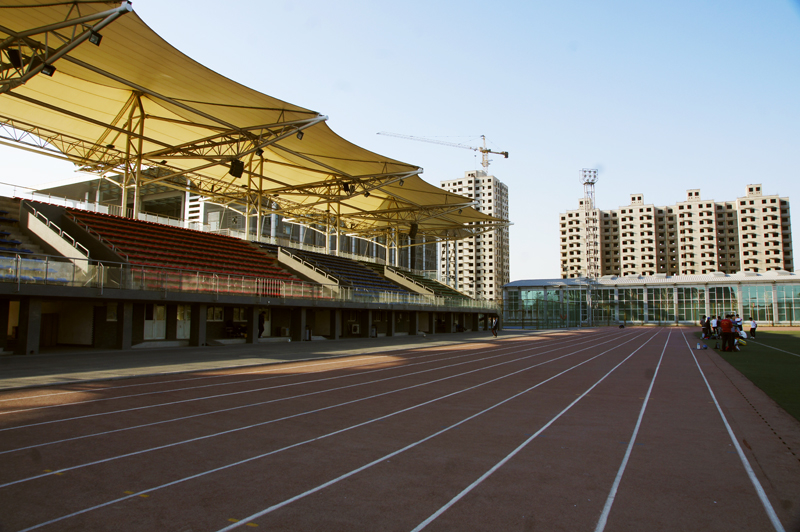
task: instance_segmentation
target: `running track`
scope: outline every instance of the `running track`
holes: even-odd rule
[[[0,531],[37,530],[57,531],[118,530],[146,531],[295,530],[679,531],[800,531],[800,426],[712,351],[695,351],[693,329],[628,328],[572,331],[425,348],[387,354],[299,362],[233,370],[0,392]]]

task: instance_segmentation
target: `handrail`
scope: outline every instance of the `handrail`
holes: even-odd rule
[[[424,285],[416,280],[409,277],[401,272],[398,271],[392,267],[385,265],[385,269],[420,287],[432,293],[434,293],[432,289]]]
[[[73,215],[67,211],[65,211],[65,216],[74,222],[100,241],[102,243],[106,246],[109,247],[117,254],[124,257],[127,262],[130,260],[128,255],[120,250],[112,243],[107,240],[98,233],[83,222],[79,220]]]
[[[237,275],[232,275],[223,280],[218,273],[156,266],[134,265],[127,263],[89,259],[85,257],[74,258],[33,254],[0,257],[0,269],[8,274],[0,277],[0,282],[14,283],[18,292],[23,284],[39,284],[97,289],[120,289],[168,292],[183,292],[266,297],[322,299],[345,302],[458,307],[462,308],[489,309],[497,306],[480,301],[451,299],[428,295],[381,291],[364,291],[338,285],[313,283]],[[78,267],[76,261],[85,261],[88,266]]]
[[[77,250],[84,252],[87,258],[90,256],[89,250],[65,231],[64,231],[56,224],[50,220],[42,213],[29,204],[24,201],[26,200],[21,200],[21,205],[25,208],[32,212],[35,218],[41,219],[46,226],[55,232]]]
[[[278,249],[278,253],[283,253],[300,262],[304,265],[312,269],[317,273],[332,281],[336,285],[340,285],[340,281],[328,273],[323,270],[319,268],[315,265],[303,259],[279,246]]]

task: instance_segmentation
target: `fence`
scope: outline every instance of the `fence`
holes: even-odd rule
[[[373,291],[368,291],[322,284],[234,275],[228,275],[211,272],[154,267],[108,262],[79,258],[68,258],[44,255],[18,255],[0,257],[0,282],[15,283],[19,291],[22,285],[33,284],[100,289],[101,293],[108,289],[119,289],[167,292],[182,292],[290,299],[324,299],[336,301],[358,303],[407,304],[493,310],[495,305],[488,302],[445,298],[406,293]]]

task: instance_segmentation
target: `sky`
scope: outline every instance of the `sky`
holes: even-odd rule
[[[578,178],[581,168],[598,168],[597,207],[607,210],[630,204],[630,194],[643,194],[645,202],[668,206],[685,199],[687,189],[700,188],[702,199],[727,201],[744,195],[747,184],[762,183],[764,194],[779,194],[800,203],[800,0],[707,0],[656,2],[587,0],[403,1],[212,1],[134,0],[136,13],[170,44],[212,70],[263,93],[329,116],[328,125],[342,137],[367,149],[424,168],[423,178],[435,185],[480,167],[480,153],[465,149],[378,135],[382,131],[478,146],[484,134],[490,149],[509,152],[509,159],[493,156],[489,171],[509,186],[511,280],[558,277],[560,273],[559,214],[577,207],[584,190]],[[71,165],[0,146],[0,182],[31,186],[74,176]],[[800,234],[800,216],[793,217],[793,234]]]

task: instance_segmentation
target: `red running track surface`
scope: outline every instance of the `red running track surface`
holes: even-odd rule
[[[695,351],[689,329],[630,328],[583,330],[365,356],[281,364],[235,370],[0,392],[0,530],[143,530],[206,531],[229,530],[453,530],[764,531],[800,529],[800,425],[712,351]]]

